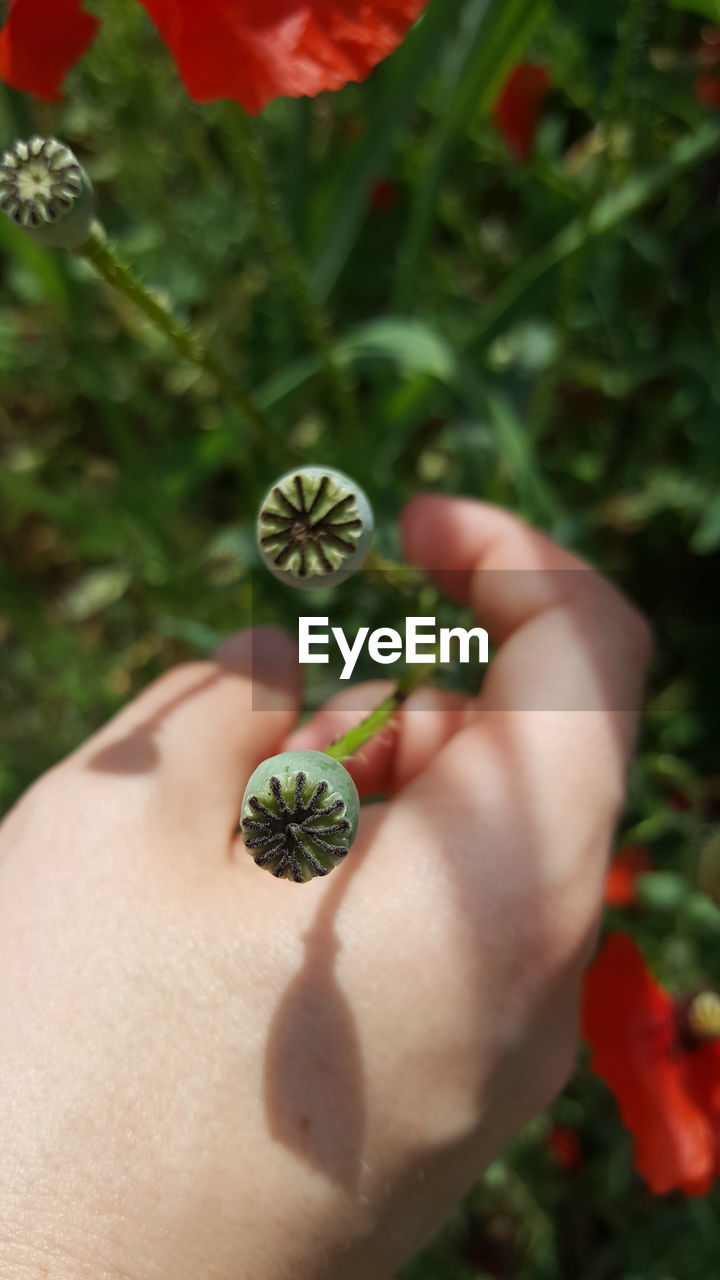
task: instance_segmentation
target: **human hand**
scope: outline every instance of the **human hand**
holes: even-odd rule
[[[387,1278],[412,1253],[519,1126],[560,1089],[574,1060],[579,981],[597,929],[607,854],[620,809],[650,645],[646,623],[607,581],[506,513],[476,502],[425,497],[412,502],[402,521],[408,559],[431,570],[443,552],[438,585],[471,604],[499,647],[477,702],[427,689],[412,696],[393,725],[349,765],[363,794],[382,790],[392,798],[365,810],[353,852],[331,877],[299,886],[259,872],[234,834],[245,781],[259,760],[289,746],[324,747],[355,719],[346,692],[295,733],[300,684],[291,643],[274,631],[255,641],[253,681],[267,685],[266,710],[253,712],[247,632],[228,643],[214,661],[172,671],[27,793],[0,828],[0,1263],[6,1280],[110,1278],[128,1280],[301,1280]]]

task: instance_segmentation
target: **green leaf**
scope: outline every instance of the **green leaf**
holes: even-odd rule
[[[478,0],[468,7],[450,58],[438,98],[435,128],[427,144],[428,159],[421,179],[416,188],[407,231],[398,253],[398,274],[395,304],[399,309],[406,309],[412,297],[431,226],[437,194],[453,144],[460,133],[466,130],[469,122],[489,112],[513,64],[517,61],[548,8],[547,0]]]
[[[549,526],[559,518],[560,512],[556,499],[538,463],[526,422],[521,420],[508,397],[497,390],[489,391],[465,362],[458,362],[457,390],[476,414],[487,419],[494,435],[499,455],[517,494],[519,506],[529,518]]]
[[[720,544],[720,497],[709,502],[697,527],[691,539],[691,550],[697,554],[704,554],[714,551]]]
[[[448,342],[428,325],[422,321],[395,317],[384,317],[360,327],[337,343],[336,350],[342,359],[349,362],[366,357],[377,357],[394,360],[405,373],[425,373],[451,386],[456,380],[458,372],[456,355]]]
[[[168,615],[161,615],[157,621],[157,628],[160,634],[166,637],[180,640],[207,654],[213,653],[221,644],[225,637],[218,631],[204,623],[194,619],[176,617]]]
[[[460,358],[447,339],[426,322],[402,317],[387,316],[358,327],[334,344],[335,354],[342,363],[351,365],[366,359],[392,360],[406,375],[424,375],[451,390],[474,416],[487,423],[493,434],[498,454],[516,490],[520,504],[530,517],[545,522],[555,519],[558,514],[557,504],[538,465],[526,426],[521,422],[507,397],[497,389],[489,390],[467,360]],[[253,394],[266,411],[317,374],[319,367],[317,360],[305,359],[288,367]]]
[[[485,309],[474,338],[466,353],[473,358],[480,358],[494,339],[520,318],[526,319],[531,312],[540,286],[558,266],[581,249],[588,240],[602,236],[614,230],[672,183],[680,174],[714,153],[720,146],[720,123],[709,121],[693,134],[685,135],[671,148],[668,160],[660,166],[631,178],[618,189],[599,201],[588,220],[584,216],[574,219],[545,246],[531,254],[508,277]]]
[[[494,436],[498,453],[516,490],[520,502],[529,515],[540,520],[552,519],[558,514],[555,501],[536,461],[531,441],[525,425],[520,421],[507,397],[496,389],[489,390],[467,362],[460,359],[448,341],[429,325],[421,321],[396,317],[388,317],[359,328],[338,345],[337,350],[342,359],[352,361],[373,356],[393,360],[407,373],[422,373],[446,385],[474,415],[487,422]]]
[[[340,164],[315,229],[315,242],[319,247],[312,274],[314,292],[320,301],[325,301],[335,285],[351,253],[367,212],[369,191],[373,182],[381,176],[389,154],[409,111],[415,106],[422,86],[437,65],[439,52],[448,23],[458,13],[458,5],[444,0],[434,0],[398,51],[392,57],[375,84],[367,124],[358,142],[347,150],[344,161]]]
[[[703,893],[692,893],[686,901],[684,909],[684,918],[690,926],[699,932],[717,935],[720,933],[720,909]]]
[[[59,265],[63,255],[58,251],[47,249],[31,240],[5,216],[0,216],[0,249],[18,261],[36,280],[40,286],[41,294],[66,309],[69,305],[67,277]]]
[[[73,508],[73,501],[69,495],[51,491],[30,476],[13,472],[6,468],[0,468],[0,495],[11,510],[15,506],[21,510],[37,512],[53,520],[62,521],[71,515]]]
[[[101,612],[123,596],[129,587],[132,577],[130,570],[123,566],[108,566],[89,571],[65,592],[62,599],[62,610],[65,617],[74,622],[83,621]]]
[[[716,22],[720,22],[720,0],[669,0],[670,7],[680,10],[693,12]]]
[[[639,877],[637,883],[637,891],[639,900],[651,910],[665,911],[674,910],[686,901],[691,891],[691,887],[682,875],[671,872],[651,872]]]

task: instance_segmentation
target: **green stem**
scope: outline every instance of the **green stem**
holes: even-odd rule
[[[205,349],[195,334],[177,322],[169,310],[156,299],[142,282],[126,264],[119,260],[107,241],[102,227],[95,223],[88,240],[76,251],[91,263],[99,275],[112,287],[138,308],[159,332],[166,336],[180,355],[211,376],[227,399],[239,409],[261,440],[266,441],[271,431],[270,423],[245,392],[240,389],[223,368]]]
[[[343,761],[357,753],[368,741],[391,721],[408,698],[416,689],[431,678],[437,669],[437,663],[428,663],[412,667],[408,667],[393,692],[380,702],[366,718],[328,747],[325,753],[334,758]]]
[[[634,125],[633,103],[628,94],[631,71],[641,52],[646,38],[651,7],[655,0],[629,0],[624,17],[623,30],[611,70],[610,84],[604,113],[605,149],[601,157],[596,184],[598,197],[605,185],[608,170],[612,171],[615,160],[614,147],[616,126],[622,121]]]
[[[267,164],[259,140],[253,136],[248,118],[244,111],[233,109],[233,132],[238,144],[238,156],[246,185],[255,205],[258,231],[264,242],[270,258],[292,294],[303,327],[316,352],[343,427],[354,432],[357,427],[357,409],[345,370],[335,357],[330,339],[328,321],[312,292],[304,265],[291,240],[267,171]]]
[[[430,585],[427,577],[423,571],[412,566],[404,564],[383,556],[372,549],[367,554],[364,564],[364,571],[372,577],[384,582],[386,581],[398,589],[401,593],[416,596],[419,591]]]
[[[458,30],[441,83],[442,96],[437,104],[436,121],[428,139],[421,173],[415,187],[407,226],[396,254],[395,311],[404,313],[409,312],[422,277],[427,245],[436,212],[438,192],[458,136],[469,122],[488,115],[509,70],[529,41],[546,12],[547,0],[476,0],[460,9]]]
[[[629,0],[617,49],[611,70],[610,83],[601,123],[604,145],[582,214],[583,246],[580,252],[566,260],[561,271],[557,309],[558,347],[551,364],[539,380],[531,404],[529,414],[531,434],[537,438],[542,436],[552,417],[562,375],[567,366],[572,347],[571,318],[573,309],[582,289],[585,261],[590,238],[588,234],[593,216],[615,167],[614,161],[615,131],[620,121],[626,118],[626,105],[630,69],[638,53],[650,0]]]
[[[366,718],[328,747],[325,753],[341,761],[353,755],[380,730],[390,722],[413,691],[432,678],[437,669],[437,654],[435,661],[407,667],[392,693],[380,702]],[[365,569],[385,580],[389,579],[402,592],[417,597],[418,591],[432,586],[423,571],[394,561],[370,550],[365,562]],[[401,575],[399,581],[396,575]]]
[[[461,353],[466,362],[483,360],[490,344],[520,317],[525,316],[538,297],[541,283],[569,257],[583,250],[588,241],[607,234],[654,198],[681,174],[717,152],[720,147],[720,123],[708,119],[693,133],[685,134],[670,148],[667,160],[660,165],[630,179],[599,201],[588,218],[582,216],[573,220],[548,243],[525,258],[507,278],[484,309],[481,320],[472,340]]]

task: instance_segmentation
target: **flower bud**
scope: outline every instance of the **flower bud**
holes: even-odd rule
[[[712,991],[703,991],[692,998],[687,1010],[687,1027],[696,1040],[703,1041],[720,1039],[720,996]]]
[[[75,250],[88,239],[94,216],[94,198],[89,178],[71,150],[62,143],[53,138],[34,137],[28,141],[19,141],[0,158],[0,208],[19,227],[33,239],[45,245]]]
[[[359,797],[351,776],[340,762],[325,753],[311,750],[295,750],[270,757],[258,766],[248,782],[242,802],[240,829],[245,845],[257,864],[278,878],[286,878],[299,883],[328,874],[347,854],[356,835],[359,817]]]
[[[306,466],[285,474],[270,488],[261,506],[257,523],[257,540],[262,559],[271,573],[286,584],[305,589],[336,585],[349,577],[363,565],[372,536],[374,521],[369,501],[361,488],[345,474],[332,468]]]

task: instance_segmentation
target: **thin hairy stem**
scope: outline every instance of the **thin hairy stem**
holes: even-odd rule
[[[653,0],[629,0],[610,76],[610,81],[601,123],[603,147],[585,203],[582,218],[585,231],[589,229],[597,204],[607,192],[610,177],[618,178],[615,149],[617,126],[625,118],[632,66],[642,45]],[[530,408],[531,433],[537,438],[543,434],[552,416],[559,384],[571,346],[571,315],[582,286],[583,272],[590,237],[586,235],[581,252],[567,259],[561,271],[557,309],[558,338],[556,351],[551,364],[539,380]]]
[[[172,344],[180,355],[211,376],[227,400],[238,408],[252,428],[257,439],[266,443],[271,432],[270,423],[249,397],[233,380],[226,371],[204,347],[196,335],[178,322],[167,308],[153,296],[146,286],[125,263],[120,260],[108,243],[101,227],[95,223],[88,240],[76,251],[90,262],[103,280],[138,308],[142,313]]]
[[[346,372],[333,353],[327,318],[313,294],[304,264],[292,241],[273,188],[264,151],[258,138],[253,135],[247,115],[240,109],[233,109],[232,118],[233,133],[238,146],[238,157],[246,185],[255,206],[258,232],[262,238],[271,261],[293,297],[301,323],[316,352],[343,429],[354,433],[357,426],[357,409]]]
[[[335,741],[324,753],[343,762],[355,754],[358,750],[391,721],[411,694],[418,688],[431,679],[437,669],[437,662],[428,663],[407,668],[392,693],[384,699],[357,725]]]
[[[422,590],[430,587],[429,580],[422,570],[382,556],[372,548],[367,554],[363,568],[370,578],[383,582],[387,582],[403,594],[415,596]]]

